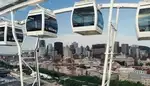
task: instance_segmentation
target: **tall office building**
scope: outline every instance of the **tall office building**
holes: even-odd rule
[[[52,56],[52,51],[54,50],[52,44],[48,44],[47,47],[47,54],[48,56]]]
[[[72,54],[76,54],[76,49],[78,48],[73,47],[75,46],[71,44],[70,47],[71,52]]]
[[[121,47],[121,51],[123,55],[129,55],[129,45],[127,44],[122,44]]]
[[[81,55],[81,47],[80,49],[79,47],[75,49],[77,55]]]
[[[70,46],[70,51],[71,49],[72,54],[76,54],[76,50],[78,47],[78,43],[77,42],[73,42]]]
[[[114,52],[115,54],[119,54],[120,52],[119,46],[119,42],[115,42],[114,47]]]
[[[135,60],[135,58],[139,58],[140,50],[138,45],[132,45],[130,48],[130,56],[132,56]]]
[[[57,51],[57,54],[62,56],[60,57],[63,57],[63,43],[61,42],[55,42],[54,45],[54,50]]]
[[[83,46],[79,47],[81,48],[81,53],[82,55],[84,51],[84,47]]]
[[[69,46],[67,46],[63,48],[64,54],[64,58],[68,57],[72,57],[72,54],[70,49]]]
[[[91,51],[89,46],[87,45],[85,49],[86,49],[85,53],[86,51],[86,55],[84,56],[89,57],[91,56]]]
[[[92,45],[92,56],[95,58],[103,58],[105,51],[106,47],[106,44],[94,44],[96,45]]]
[[[44,56],[46,53],[46,45],[45,40],[40,40],[39,45],[39,56],[44,57]]]
[[[75,47],[73,48],[78,48],[78,43],[76,42],[74,42],[71,44]]]
[[[90,51],[90,48],[87,44],[86,49],[88,51]]]

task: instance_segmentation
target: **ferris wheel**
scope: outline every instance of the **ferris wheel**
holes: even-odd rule
[[[111,75],[111,71],[112,63],[114,55],[114,43],[116,38],[118,21],[119,19],[119,9],[124,8],[133,9],[137,9],[136,18],[136,25],[137,39],[140,40],[149,40],[150,38],[150,18],[150,4],[149,0],[145,0],[141,1],[138,3],[114,3],[114,0],[111,0],[110,3],[103,3],[97,4],[95,0],[81,0],[77,2],[74,3],[74,6],[66,8],[64,8],[56,10],[50,10],[42,7],[38,5],[36,5],[37,7],[36,9],[30,10],[25,20],[24,20],[20,22],[14,22],[14,14],[13,12],[21,8],[32,4],[36,4],[45,1],[46,0],[23,0],[25,1],[20,0],[16,0],[16,2],[12,2],[11,4],[8,4],[0,9],[0,15],[2,15],[6,13],[11,12],[11,21],[5,21],[0,23],[0,45],[3,46],[17,45],[18,49],[19,60],[20,66],[20,76],[21,86],[25,86],[23,84],[22,64],[21,53],[21,49],[20,45],[23,41],[23,35],[22,28],[19,24],[25,24],[25,28],[26,30],[25,34],[28,36],[36,37],[38,38],[36,46],[36,50],[38,50],[38,46],[39,38],[52,38],[57,37],[58,27],[56,16],[58,14],[66,12],[71,12],[71,21],[72,31],[75,33],[82,35],[97,35],[97,34],[101,35],[103,31],[104,27],[104,21],[101,9],[109,9],[108,24],[108,34],[107,45],[105,55],[104,69],[103,71],[102,86],[109,86],[110,82]],[[111,24],[113,8],[117,8],[116,19],[115,25]],[[36,56],[37,68],[37,77],[36,79],[38,83],[38,86],[40,86],[40,77],[38,63],[38,59]],[[27,63],[26,65],[32,70],[32,69]],[[108,68],[108,72],[107,74],[107,70]],[[108,65],[109,62],[109,67]]]

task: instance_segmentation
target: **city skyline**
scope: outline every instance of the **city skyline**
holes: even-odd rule
[[[58,14],[56,15],[58,24],[58,29],[59,27],[58,34],[58,38],[50,39],[52,38],[47,39],[46,42],[48,43],[52,43],[58,41],[65,43],[63,44],[65,45],[70,44],[74,41],[76,41],[80,43],[80,45],[87,45],[91,46],[93,44],[102,43],[106,43],[107,41],[107,32],[108,14],[108,9],[104,9],[100,10],[102,11],[104,19],[104,30],[102,35],[92,36],[82,36],[75,34],[73,34],[70,21],[70,16],[71,12],[60,14]],[[136,10],[134,9],[121,9],[120,12],[119,20],[118,29],[117,41],[119,41],[122,43],[134,44],[150,46],[149,41],[137,41],[136,35],[135,24],[135,20]],[[59,1],[57,0],[50,0],[52,1],[47,1],[43,3],[39,4],[42,6],[46,8],[52,9],[53,10],[62,8],[69,7],[73,6],[74,2],[79,1],[80,0],[69,1],[71,0],[66,0],[61,3],[56,3]],[[29,10],[33,9],[34,8],[30,6],[21,9],[16,12],[15,19],[18,20],[24,20],[26,17]],[[35,47],[34,43],[35,45],[36,38],[24,37],[26,38],[24,43],[23,45],[23,49],[32,49]],[[121,3],[137,3],[140,1],[138,0],[117,0],[114,2]],[[14,51],[14,47],[13,49],[8,49],[8,47],[4,48],[5,47],[0,47],[1,48],[0,52],[7,51],[3,53],[7,53],[13,51]],[[109,3],[109,0],[96,0],[97,3]],[[114,9],[113,16],[116,16],[115,15],[116,9]],[[113,17],[112,21],[114,24],[115,18],[116,17]],[[4,16],[10,18],[10,15],[6,14],[8,15]],[[124,15],[127,13],[125,12],[128,12],[128,16]],[[3,3],[5,2],[1,2],[1,4]],[[90,38],[90,43],[89,41]],[[23,16],[20,16],[21,15]]]
[[[107,34],[105,33],[102,34],[104,35],[95,35],[94,38],[90,36],[83,36],[75,34],[65,35],[58,36],[58,38],[48,39],[46,39],[46,44],[52,43],[53,44],[55,42],[63,42],[64,46],[67,45],[69,45],[74,42],[78,42],[80,47],[81,45],[84,46],[89,45],[91,48],[92,44],[99,44],[106,43],[107,41]],[[150,47],[149,41],[143,42],[145,41],[137,41],[136,37],[129,36],[125,36],[120,34],[120,35],[117,36],[117,40],[115,41],[119,41],[121,45],[122,44],[125,43],[123,44],[136,45],[142,45]],[[26,38],[22,46],[22,49],[25,50],[31,50],[35,48],[35,46],[36,38],[31,37],[29,38],[30,37]],[[15,49],[17,48],[11,47],[0,46],[0,48],[4,48],[2,49],[0,49],[0,52],[5,53],[12,53],[17,50]],[[32,41],[32,42],[29,41],[33,40]],[[30,42],[30,46],[29,44]],[[5,51],[7,52],[4,52]]]
[[[22,24],[22,27],[19,27],[25,32],[21,35],[24,35],[22,44],[13,46],[0,46],[0,67],[1,65],[0,73],[0,85],[23,86],[29,85],[48,86],[70,86],[74,85],[78,86],[82,85],[93,86],[105,85],[110,86],[150,86],[150,39],[150,35],[145,36],[146,34],[150,34],[148,30],[150,26],[147,21],[147,17],[139,17],[142,15],[149,14],[150,7],[144,7],[146,6],[150,6],[150,0],[147,5],[148,0],[144,0],[144,5],[140,3],[138,5],[139,0],[94,0],[100,6],[96,6],[92,0],[83,0],[86,2],[79,2],[80,0],[65,0],[59,3],[57,2],[61,0],[43,0],[43,2],[35,5],[31,4],[31,5],[24,8],[16,8],[18,10],[13,10],[13,8],[10,8],[11,14],[7,13],[0,16],[13,20],[13,21],[9,24],[13,26],[2,27],[1,31],[7,33],[7,37],[3,37],[3,41],[9,42],[9,27],[11,28],[14,33],[13,35],[15,40],[19,39],[15,23],[14,21],[22,21],[18,24]],[[68,7],[73,7],[72,12],[56,14],[58,13],[55,10]],[[112,13],[113,2],[121,5],[125,2],[128,8],[125,6],[117,6],[120,12],[119,15],[119,19],[115,20],[116,16],[118,13],[118,9],[114,8]],[[7,4],[12,2],[12,0],[0,0],[0,8]],[[149,41],[137,40],[140,39],[139,33],[145,32],[144,31],[148,33],[144,33],[143,38]],[[107,8],[101,9],[101,4],[110,4],[110,9]],[[17,5],[20,0],[15,0],[14,3],[8,5],[13,5],[17,7]],[[103,34],[95,35],[90,35],[97,33],[97,29],[104,30],[99,32]],[[117,27],[114,34],[111,25]],[[129,9],[131,8],[128,3],[134,3],[133,7],[134,9]],[[125,7],[125,9],[120,9],[120,7]],[[31,11],[35,8],[39,10]],[[8,73],[5,69],[9,69]],[[45,9],[52,9],[50,11]],[[17,37],[14,36],[15,32]],[[137,6],[138,10],[135,9]],[[103,21],[104,23],[104,29],[103,26]],[[25,2],[23,4],[29,3]],[[24,7],[24,5],[19,6]],[[77,32],[74,30],[76,28]],[[117,37],[113,37],[117,35]],[[29,0],[22,0],[25,1]]]

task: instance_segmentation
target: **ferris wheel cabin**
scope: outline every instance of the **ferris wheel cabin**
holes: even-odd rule
[[[138,40],[150,40],[150,2],[139,2],[139,5],[137,10],[136,21],[136,27]]]
[[[98,9],[95,1],[79,1],[81,2],[77,2],[74,4],[74,8],[72,12],[71,19],[72,19],[71,21],[73,32],[76,33],[83,35],[91,35],[102,34],[103,29],[104,27],[104,23],[102,14],[100,10]]]
[[[10,22],[9,22],[3,21],[5,22],[0,22],[0,46],[16,46],[16,43],[13,36],[12,30],[12,26]],[[17,24],[15,24],[15,30],[16,36],[18,40],[19,43],[22,43],[23,41],[23,37],[24,39],[23,35],[22,26],[21,26]]]
[[[52,37],[57,37],[57,32],[58,28],[56,19],[55,14],[51,11],[47,9],[37,9],[33,10],[29,11],[29,12],[28,16],[26,20],[26,32],[28,36],[37,37],[43,37],[41,38],[45,37],[49,37],[54,38]]]

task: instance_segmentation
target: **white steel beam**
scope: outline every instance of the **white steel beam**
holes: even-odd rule
[[[52,11],[56,14],[60,14],[61,13],[69,12],[73,10],[73,7],[67,7],[69,8],[64,8]]]
[[[44,0],[29,0],[27,1],[22,3],[11,7],[6,9],[2,11],[0,11],[0,15],[2,15],[9,12],[13,10],[13,11],[26,6],[34,4],[39,3],[43,1],[46,1]]]
[[[22,50],[20,45],[16,36],[15,31],[14,18],[14,13],[15,12],[11,11],[11,17],[12,29],[12,33],[15,41],[17,45],[18,50],[19,64],[20,74],[20,78],[21,86],[24,86],[23,79],[23,74],[22,61],[21,52]]]
[[[102,83],[102,85],[100,86],[105,86],[106,77],[108,65],[108,59],[110,55],[110,43],[111,45],[110,37],[113,37],[109,34],[111,34],[111,23],[113,10],[114,2],[114,0],[110,0],[109,13],[108,22],[107,26],[108,24],[108,33],[107,44],[105,54],[105,58],[103,70]]]
[[[137,9],[138,5],[138,3],[114,3],[114,7],[112,8],[124,8],[129,9],[127,8],[132,9]],[[67,7],[69,8],[65,8],[54,10],[53,12],[56,14],[58,14],[72,11],[73,9],[73,7]],[[105,9],[106,7],[106,9],[110,8],[110,4],[98,4],[98,9]]]
[[[116,37],[118,28],[119,12],[119,8],[117,8],[116,18],[115,27],[113,25],[112,29],[113,32],[112,37],[112,46],[110,58],[109,65],[108,76],[107,80],[108,78],[108,81],[107,86],[110,86],[110,83],[112,71],[111,68],[112,70],[112,64],[114,56],[114,50]],[[113,30],[114,27],[116,29]]]
[[[113,9],[114,8],[119,8],[117,7],[122,8],[124,8],[129,9],[127,8],[133,9],[137,9],[138,5],[138,3],[114,3]],[[98,4],[99,7],[103,9],[104,8],[110,8],[110,4]]]

